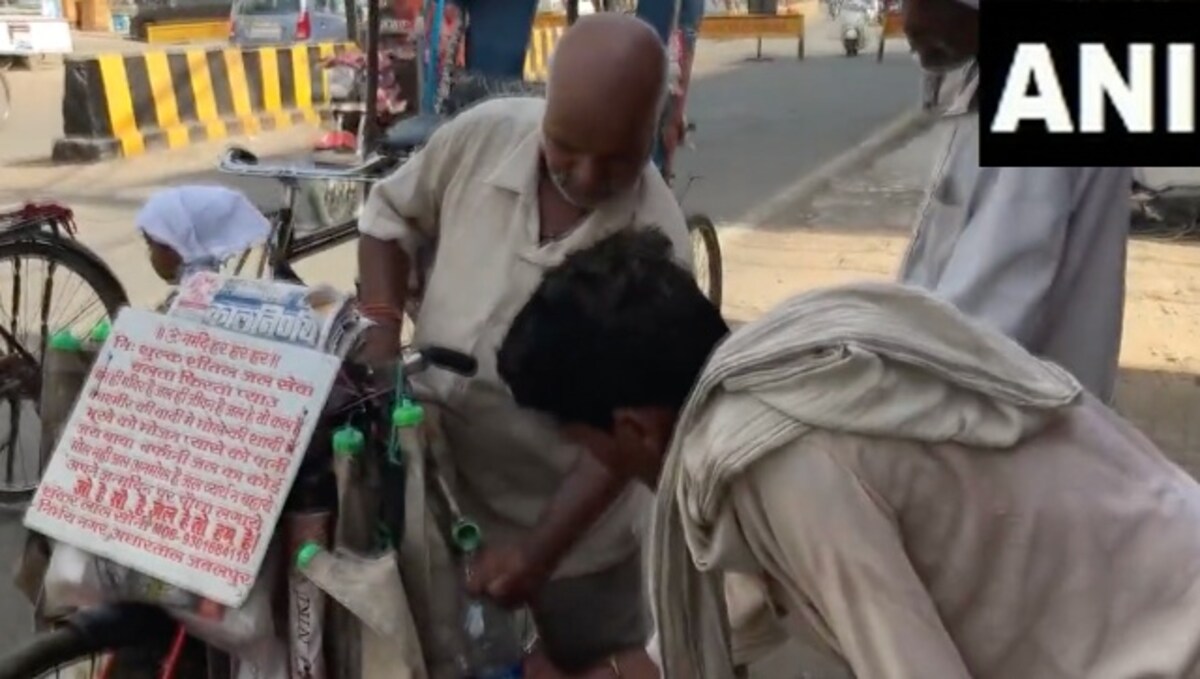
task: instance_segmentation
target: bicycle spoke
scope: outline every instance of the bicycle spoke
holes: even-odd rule
[[[5,448],[8,454],[4,456],[4,475],[2,482],[4,486],[9,486],[13,483],[14,470],[18,456],[16,443],[19,439],[20,429],[20,423],[22,419],[20,390],[16,390],[8,400],[9,422],[9,433]],[[22,288],[21,269],[21,260],[14,260],[13,305],[14,312],[10,329],[12,336],[19,342],[23,341],[20,334],[20,329],[16,321],[16,316],[20,314],[20,301]]]
[[[83,277],[50,257],[31,255],[0,259],[0,325],[5,331],[5,339],[0,340],[0,361],[6,356],[24,356],[17,365],[29,365],[30,359],[40,366],[52,335],[62,329],[84,334],[107,315],[104,303]],[[36,379],[18,378],[16,382],[5,386],[2,400],[8,406],[0,408],[0,492],[22,492],[33,488],[40,478],[40,444],[39,392]]]

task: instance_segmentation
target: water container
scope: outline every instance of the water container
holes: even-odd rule
[[[463,651],[459,664],[463,676],[468,679],[521,679],[523,672],[524,649],[514,613],[505,609],[486,597],[474,597],[464,593],[460,621],[463,645]],[[480,531],[473,524],[461,521],[453,530],[453,539],[463,555],[464,573],[464,582],[468,579],[470,566],[482,543]]]

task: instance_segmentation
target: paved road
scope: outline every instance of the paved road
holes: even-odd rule
[[[698,53],[690,112],[698,128],[693,140],[696,148],[682,152],[677,172],[681,178],[697,177],[684,201],[688,210],[703,210],[722,221],[736,221],[741,214],[771,197],[831,157],[853,145],[917,101],[917,71],[903,49],[891,50],[881,64],[869,57],[843,58],[828,25],[817,23],[810,28],[807,59],[797,62],[791,41],[767,41],[764,51],[771,61],[753,63],[754,42],[703,43]],[[143,247],[133,235],[131,218],[140,204],[157,186],[187,183],[222,183],[243,189],[262,205],[278,203],[278,190],[269,183],[225,177],[210,170],[220,145],[195,148],[177,153],[83,167],[53,167],[47,160],[51,142],[61,129],[61,69],[49,63],[34,71],[10,74],[16,95],[14,115],[0,132],[0,202],[39,196],[54,196],[75,207],[83,239],[111,263],[137,303],[150,303],[163,292],[144,261]],[[0,575],[0,651],[26,636],[29,625],[27,607]],[[343,285],[350,284],[354,266],[348,248],[309,259],[298,267],[302,275]],[[312,131],[295,131],[251,140],[248,145],[265,154],[295,153],[312,139]],[[21,532],[15,518],[0,515],[0,573],[6,573]]]

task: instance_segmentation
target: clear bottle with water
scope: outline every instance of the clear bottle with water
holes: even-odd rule
[[[462,636],[462,653],[459,658],[460,672],[464,679],[520,679],[523,675],[523,646],[516,615],[486,597],[474,597],[463,592],[460,625]],[[455,528],[454,540],[462,554],[464,584],[470,576],[470,566],[481,545],[481,537],[477,528],[467,522],[461,522]]]

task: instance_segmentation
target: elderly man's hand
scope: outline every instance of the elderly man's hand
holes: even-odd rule
[[[470,578],[467,584],[468,591],[474,595],[485,595],[506,607],[517,607],[528,602],[549,576],[549,572],[534,561],[521,545],[502,545],[483,549],[473,562],[470,569]]]

